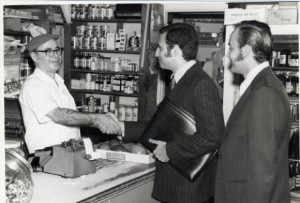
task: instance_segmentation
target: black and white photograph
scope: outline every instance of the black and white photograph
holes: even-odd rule
[[[0,136],[0,202],[11,203],[300,203],[299,110],[299,79],[300,1],[251,1],[225,0],[219,1],[197,0],[141,1],[53,0],[2,0],[0,4],[0,39],[3,43],[0,47],[0,96]]]

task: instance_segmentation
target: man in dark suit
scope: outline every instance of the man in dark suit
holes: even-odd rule
[[[198,40],[196,31],[191,25],[180,23],[175,23],[162,28],[160,34],[156,56],[159,59],[160,67],[172,71],[176,84],[168,96],[174,103],[182,107],[195,117],[197,131],[190,139],[184,139],[188,136],[182,136],[182,140],[175,140],[168,143],[153,140],[152,143],[158,144],[154,153],[157,159],[156,164],[156,171],[152,196],[162,202],[179,203],[194,203],[211,202],[214,192],[216,165],[216,158],[208,167],[194,182],[190,182],[168,163],[163,163],[171,160],[176,164],[194,158],[198,157],[215,150],[219,147],[224,128],[224,124],[222,110],[222,103],[217,88],[213,81],[202,69],[200,63],[195,61],[198,49]],[[134,134],[141,135],[141,128],[136,130],[125,123],[125,135],[124,140],[126,140],[127,134],[133,136]],[[137,122],[136,126],[140,125]]]
[[[268,61],[270,60],[272,52],[272,37],[270,29],[267,24],[256,21],[244,21],[236,26],[230,37],[229,44],[229,52],[227,55],[231,62],[231,72],[243,75],[244,79],[240,86],[240,98],[232,112],[227,123],[219,152],[219,156],[216,181],[215,202],[218,203],[289,203],[288,162],[288,146],[290,131],[290,107],[289,100],[284,87],[280,80],[274,75]]]

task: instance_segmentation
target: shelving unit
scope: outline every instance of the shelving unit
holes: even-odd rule
[[[65,81],[72,95],[75,99],[76,103],[80,103],[83,105],[87,105],[85,102],[87,97],[91,96],[101,99],[101,105],[108,103],[109,96],[116,96],[116,110],[118,105],[125,105],[134,106],[138,99],[138,121],[146,121],[151,118],[156,109],[157,76],[154,74],[149,74],[149,67],[148,67],[146,50],[148,45],[145,39],[149,38],[150,4],[143,4],[141,7],[141,18],[130,18],[92,19],[84,18],[86,19],[72,18],[72,23],[65,31],[65,44],[65,70],[64,74]],[[127,39],[132,36],[134,30],[142,39],[141,47],[137,50],[130,49],[120,50],[116,50],[100,49],[98,46],[93,49],[87,49],[83,47],[79,48],[72,47],[71,44],[70,38],[76,35],[76,28],[82,26],[108,26],[111,32],[118,33],[120,29],[125,29],[125,33],[128,34]],[[127,77],[137,77],[138,91],[127,93],[123,91],[103,91],[102,89],[92,88],[86,88],[74,89],[71,84],[72,80],[81,79],[83,81],[88,73],[93,77],[92,82],[94,82],[96,77],[97,83],[100,77],[109,77],[109,78],[118,76]],[[125,70],[115,71],[111,69],[107,69],[103,70],[96,66],[96,70],[86,69],[74,67],[75,54],[83,54],[88,53],[95,56],[100,55],[101,57],[124,58],[131,60],[139,68],[131,71]],[[78,5],[71,5],[76,8]]]

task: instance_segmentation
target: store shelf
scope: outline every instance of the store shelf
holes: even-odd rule
[[[275,71],[299,71],[299,67],[297,66],[290,66],[288,67],[273,67],[271,68]]]
[[[91,22],[108,23],[140,23],[142,22],[141,19],[119,19],[116,18],[112,19],[72,19],[72,22],[76,22],[80,23],[85,22]]]
[[[11,35],[16,36],[31,36],[31,33],[29,32],[22,31],[8,30],[4,30],[4,35],[6,35],[13,36]]]
[[[122,71],[118,72],[112,71],[102,71],[94,70],[78,69],[71,69],[71,72],[84,73],[98,74],[102,74],[119,75],[124,75],[137,76],[142,75],[144,74],[140,72],[128,71]]]
[[[80,89],[70,89],[71,92],[84,93],[96,94],[107,95],[121,96],[130,97],[138,97],[139,95],[138,93],[130,94],[125,93],[121,92],[108,92],[97,90]]]
[[[108,53],[123,54],[140,54],[140,51],[132,51],[128,50],[124,51],[112,50],[105,50],[95,49],[97,50],[91,49],[74,49],[71,51],[78,52],[91,52],[104,53]]]
[[[289,97],[291,103],[299,103],[299,98],[297,97]]]

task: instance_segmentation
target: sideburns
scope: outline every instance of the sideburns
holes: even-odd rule
[[[242,54],[243,53],[239,53],[239,54],[235,60],[234,61],[234,62],[238,62],[244,60],[244,58]]]
[[[165,57],[171,57],[171,50],[169,48],[167,52],[165,55]]]

